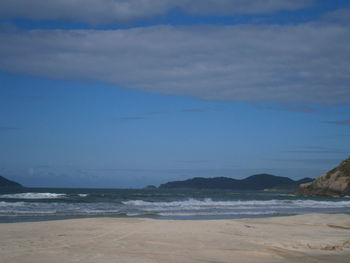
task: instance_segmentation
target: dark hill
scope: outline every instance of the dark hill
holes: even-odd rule
[[[174,181],[163,184],[158,188],[179,188],[202,189],[215,189],[238,190],[261,190],[274,188],[283,189],[290,189],[297,188],[300,183],[309,182],[314,179],[309,178],[305,178],[299,181],[295,181],[287,177],[276,176],[268,174],[256,174],[258,175],[253,175],[244,179],[240,180],[225,177],[207,178],[198,177],[190,179],[183,181]]]
[[[268,188],[273,188],[278,186],[287,185],[293,184],[295,182],[293,180],[287,177],[273,176],[275,175],[265,174],[256,174],[258,175],[253,175],[242,180],[240,180],[241,182],[241,189],[254,190],[262,190]]]
[[[18,183],[10,180],[9,180],[2,176],[0,176],[0,188],[19,188],[23,186]]]

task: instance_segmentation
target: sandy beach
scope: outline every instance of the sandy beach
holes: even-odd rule
[[[158,220],[138,218],[99,218],[79,219],[39,222],[9,223],[0,223],[0,263],[31,263],[48,262],[52,263],[75,262],[95,262],[106,263],[115,262],[146,263],[150,262],[175,263],[200,262],[323,262],[349,262],[350,250],[350,215],[309,214],[298,216],[250,219],[214,220]]]

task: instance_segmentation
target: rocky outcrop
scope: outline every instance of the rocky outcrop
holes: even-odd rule
[[[296,193],[302,195],[314,195],[337,196],[341,196],[350,195],[350,158],[345,160],[338,166],[325,174],[321,175],[312,182],[304,184],[301,184],[299,188]]]

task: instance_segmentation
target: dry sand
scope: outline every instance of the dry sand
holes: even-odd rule
[[[153,262],[166,263],[209,262],[213,263],[224,262],[260,262],[285,262],[333,262],[350,262],[350,215],[310,214],[299,216],[257,219],[221,220],[178,220],[168,220],[105,218],[81,219],[40,222],[0,224],[0,263],[41,263],[89,262],[104,263],[117,262],[144,263]]]

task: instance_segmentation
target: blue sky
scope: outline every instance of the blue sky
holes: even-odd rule
[[[0,174],[28,186],[73,187],[139,187],[198,176],[210,177],[221,176],[241,178],[258,173],[267,173],[299,179],[306,176],[315,177],[328,170],[350,155],[350,5],[348,1],[269,0],[231,1],[114,0],[26,1],[8,0],[0,2]]]

